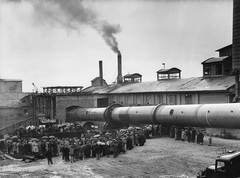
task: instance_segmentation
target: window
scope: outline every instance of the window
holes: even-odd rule
[[[131,78],[124,78],[124,81],[127,82],[131,82]]]
[[[230,74],[230,66],[226,64],[224,67],[224,73],[226,74]]]
[[[156,103],[154,104],[162,104],[163,102],[163,95],[157,95],[155,99],[156,99]]]
[[[193,104],[192,99],[192,95],[186,94],[185,97],[185,104]]]
[[[168,79],[168,74],[159,74],[159,79]]]
[[[25,104],[26,102],[26,100],[23,100],[22,103]]]
[[[204,75],[223,75],[223,65],[221,64],[210,64],[212,65],[204,66]]]
[[[225,172],[225,162],[219,161],[216,162],[216,167],[218,172],[223,172],[221,173]]]
[[[209,66],[205,66],[204,69],[204,75],[210,75],[210,67]]]
[[[216,75],[222,75],[222,64],[217,64],[216,67]]]
[[[147,94],[144,102],[148,105],[153,104],[152,99],[152,95],[148,94]]]
[[[240,165],[240,161],[239,157],[235,157],[237,158],[233,158],[230,164],[231,164],[233,172],[233,177],[239,177],[240,175],[240,168],[239,170]]]
[[[174,73],[170,74],[170,77],[168,78],[173,79],[180,78],[179,73]]]
[[[28,114],[28,109],[23,109],[23,113],[25,114]]]
[[[169,98],[169,104],[172,105],[176,105],[176,95],[170,95]]]
[[[133,81],[136,82],[141,82],[141,78],[134,78]]]

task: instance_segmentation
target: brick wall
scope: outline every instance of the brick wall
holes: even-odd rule
[[[57,96],[56,101],[56,119],[60,120],[59,121],[59,123],[61,123],[65,122],[66,116],[66,108],[70,107],[71,106],[91,107],[96,107],[96,98],[93,96],[86,96],[82,95],[84,96]]]
[[[7,126],[7,125],[11,125],[11,124],[19,122],[26,119],[29,116],[27,116],[22,113],[22,109],[20,108],[0,108],[0,128]]]

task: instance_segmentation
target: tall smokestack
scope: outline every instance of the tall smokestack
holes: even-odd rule
[[[100,86],[103,86],[103,72],[102,61],[99,61],[99,72],[100,82]]]
[[[233,0],[233,33],[232,40],[233,38],[232,49],[232,65],[233,73],[235,76],[235,99],[234,97],[235,102],[240,102],[240,90],[239,83],[240,65],[240,0]]]
[[[118,52],[118,70],[117,83],[119,83],[117,84],[122,83],[122,57],[120,52]]]

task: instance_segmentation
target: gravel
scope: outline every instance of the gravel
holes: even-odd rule
[[[53,158],[55,164],[51,165],[47,165],[47,160],[45,159],[30,163],[25,163],[18,161],[4,160],[6,161],[0,161],[0,178],[13,178],[21,177],[28,178],[32,177],[37,178],[43,177],[50,178],[69,178],[73,177],[96,178],[110,178],[114,177],[119,178],[186,178],[190,177],[192,178],[196,177],[199,171],[214,163],[217,156],[224,150],[240,150],[240,140],[230,140],[213,137],[211,146],[208,146],[208,138],[206,135],[204,145],[200,145],[195,143],[189,143],[186,141],[178,141],[167,137],[148,139],[144,146],[136,146],[133,150],[128,150],[126,154],[122,154],[115,158],[111,155],[109,158],[103,157],[99,160],[92,158],[79,161],[72,163],[62,161],[60,156]]]

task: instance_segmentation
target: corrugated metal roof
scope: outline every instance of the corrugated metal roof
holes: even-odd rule
[[[177,79],[163,80],[150,82],[132,83],[111,85],[93,90],[92,91],[93,94],[114,94],[127,93],[131,93],[164,92],[175,92],[208,91],[225,91],[227,90],[235,84],[235,80],[234,76],[226,76],[222,77],[218,77],[206,78],[201,77],[195,78]]]
[[[134,73],[132,74],[127,74],[123,77],[128,78],[138,76],[140,76],[141,78],[142,75],[138,73]]]
[[[101,86],[91,86],[84,89],[82,91],[83,94],[90,94],[88,93],[97,94],[105,94],[109,93],[114,90],[122,86],[123,85],[125,84],[111,84],[113,85]]]
[[[226,48],[232,48],[232,44],[229,45],[224,47],[223,47],[215,51],[220,51]]]
[[[0,79],[0,82],[21,82],[23,80],[19,79]]]
[[[213,57],[208,59],[201,63],[203,64],[217,62],[221,62],[230,56],[224,56],[222,57]]]
[[[156,72],[159,73],[168,73],[175,72],[173,73],[180,72],[181,72],[181,70],[177,68],[171,68],[169,69],[161,69]]]

